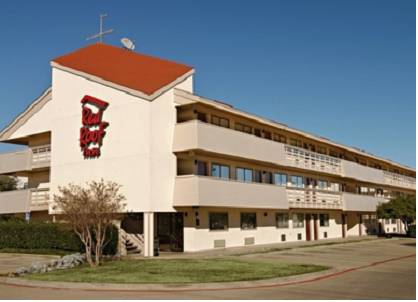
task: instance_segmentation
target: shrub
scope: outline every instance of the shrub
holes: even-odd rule
[[[78,252],[83,252],[83,246],[78,236],[76,235],[68,224],[37,222],[31,222],[27,223],[23,221],[13,220],[8,221],[0,221],[0,249],[6,248],[29,249],[54,249]],[[112,227],[108,233],[107,238],[111,239],[105,249],[105,254],[115,254],[117,250],[118,235],[118,231],[116,227]]]

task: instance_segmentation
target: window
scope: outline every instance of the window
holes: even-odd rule
[[[282,135],[275,133],[273,133],[273,140],[278,142],[283,143],[285,144],[286,142],[286,137]]]
[[[261,137],[261,130],[257,128],[254,129],[254,133],[257,137]]]
[[[262,181],[262,171],[258,170],[255,170],[254,173],[254,182],[258,182],[261,183]]]
[[[391,223],[393,224],[396,224],[396,219],[391,219]]]
[[[331,182],[330,185],[331,191],[338,192],[340,191],[340,185],[339,183],[335,183]]]
[[[319,217],[320,226],[322,227],[326,227],[329,226],[329,214],[320,214]]]
[[[229,120],[225,118],[220,117],[213,115],[212,115],[211,119],[211,123],[215,125],[227,128],[229,128]]]
[[[290,177],[292,187],[294,187],[303,188],[304,186],[303,181],[303,177],[299,176],[294,176],[294,175]]]
[[[196,161],[197,173],[197,175],[201,175],[206,176],[207,174],[207,163],[202,161]]]
[[[211,174],[214,178],[215,177],[226,179],[229,179],[230,177],[230,170],[229,166],[217,164],[212,164],[212,170]]]
[[[281,236],[281,241],[284,241],[282,242],[286,241],[286,236],[287,235],[283,234]]]
[[[263,131],[264,137],[264,138],[269,139],[271,139],[271,132],[267,131]]]
[[[366,187],[360,187],[360,194],[367,194],[368,192],[368,188]]]
[[[317,149],[317,152],[321,154],[326,154],[326,148],[321,146],[320,145]]]
[[[250,229],[254,229],[258,226],[257,225],[256,213],[241,213],[241,229],[246,230]]]
[[[286,174],[276,173],[274,175],[274,184],[282,186],[286,186],[287,184],[287,176]]]
[[[385,219],[385,224],[390,224],[390,219]]]
[[[295,213],[292,218],[293,224],[293,228],[303,228],[304,226],[304,214],[300,213]]]
[[[235,123],[235,129],[239,131],[251,134],[252,132],[252,127],[250,127],[250,126],[239,123]]]
[[[286,213],[277,213],[276,216],[276,227],[279,228],[288,228],[289,226],[289,215]]]
[[[300,240],[302,240],[302,234],[300,233],[297,234],[297,239]]]
[[[248,182],[252,182],[252,169],[242,168],[237,168],[236,171],[236,177],[238,181]]]
[[[319,180],[317,182],[317,188],[322,190],[326,190],[328,186],[328,182],[327,181]]]
[[[272,174],[273,173],[269,172],[264,171],[262,175],[263,183],[272,184]]]
[[[293,146],[302,147],[302,142],[300,140],[292,138],[290,138],[289,143],[289,144]]]
[[[209,224],[210,230],[227,230],[228,228],[228,213],[223,212],[221,213],[209,213]]]
[[[195,111],[195,112],[197,115],[197,119],[203,122],[206,122],[207,120],[206,118],[206,114],[201,112]]]

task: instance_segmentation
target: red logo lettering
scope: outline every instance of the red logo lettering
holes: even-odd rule
[[[93,97],[87,95],[81,100],[82,106],[82,126],[80,129],[80,146],[82,150],[83,154],[85,158],[93,158],[100,157],[101,154],[100,149],[103,143],[103,138],[105,137],[106,133],[105,129],[109,126],[109,123],[102,121],[103,111],[108,107],[108,103]]]

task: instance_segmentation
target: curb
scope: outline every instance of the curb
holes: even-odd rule
[[[66,282],[35,281],[17,278],[0,278],[0,284],[19,287],[50,289],[73,289],[89,291],[116,291],[121,292],[125,291],[134,292],[180,292],[208,290],[231,290],[252,289],[280,287],[314,282],[335,277],[354,271],[383,264],[389,262],[415,257],[415,253],[408,255],[387,259],[355,267],[340,270],[332,269],[320,272],[266,280],[219,283],[197,283],[185,285],[183,284],[128,284],[106,283],[88,283]]]

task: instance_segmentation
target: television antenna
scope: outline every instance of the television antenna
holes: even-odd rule
[[[87,38],[86,40],[89,40],[99,38],[99,42],[101,42],[103,41],[103,37],[104,35],[112,33],[115,30],[111,29],[103,31],[103,19],[108,16],[106,13],[104,14],[100,14],[100,29],[99,33],[96,34]]]
[[[120,40],[125,49],[132,51],[135,49],[135,45],[133,41],[132,41],[128,38],[125,37]]]

